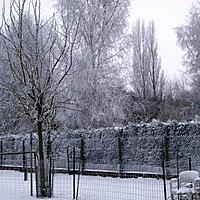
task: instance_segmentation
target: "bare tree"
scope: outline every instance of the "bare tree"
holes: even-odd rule
[[[131,85],[136,95],[139,99],[143,101],[143,104],[146,108],[146,113],[150,119],[156,117],[159,111],[159,104],[162,99],[164,91],[165,80],[164,73],[161,69],[161,60],[158,54],[158,50],[157,43],[155,35],[155,26],[153,22],[150,22],[147,27],[143,21],[138,20],[135,24],[133,28],[132,34],[130,36],[130,40],[132,51],[131,50],[132,55],[132,59],[131,68],[132,68]]]
[[[3,23],[1,27],[0,35],[3,40],[4,46],[7,56],[7,60],[9,64],[10,75],[14,81],[10,82],[2,80],[0,82],[0,86],[14,95],[22,109],[24,114],[32,120],[36,129],[38,137],[39,159],[40,189],[39,191],[41,196],[47,196],[47,186],[45,180],[45,174],[46,174],[44,165],[45,159],[43,141],[43,132],[55,116],[57,111],[63,102],[59,102],[59,97],[60,93],[63,89],[63,82],[71,69],[73,64],[73,55],[76,44],[78,34],[79,22],[79,16],[73,13],[71,7],[69,11],[68,19],[65,23],[59,24],[55,15],[44,22],[41,18],[41,4],[40,0],[13,0],[10,5],[9,20],[6,20],[5,14],[3,17]],[[64,20],[62,10],[59,19]]]
[[[196,107],[196,111],[199,115],[200,111],[200,106],[199,102],[200,98],[199,94],[200,88],[200,36],[199,34],[200,30],[200,22],[199,24],[200,18],[200,3],[198,2],[197,2],[190,11],[187,22],[183,25],[178,27],[176,30],[178,41],[178,43],[182,49],[183,49],[185,54],[183,58],[187,73],[184,73],[191,79],[190,84],[191,90],[192,88],[191,95],[193,103],[193,107]]]
[[[80,24],[80,47],[76,57],[76,70],[77,72],[72,79],[72,86],[75,96],[79,101],[79,109],[82,111],[78,113],[68,113],[68,114],[77,116],[72,118],[77,120],[77,124],[82,127],[95,127],[112,125],[113,116],[118,114],[116,111],[117,103],[113,94],[122,84],[122,80],[120,80],[120,75],[122,63],[122,59],[120,57],[125,49],[125,45],[123,43],[124,35],[127,19],[127,9],[129,4],[129,0],[110,0],[106,1],[96,0],[72,0],[73,3],[77,11],[81,13]],[[63,1],[59,0],[59,4],[65,9],[67,5],[70,1]]]
[[[151,95],[155,98],[161,97],[163,92],[164,80],[164,73],[165,72],[161,71],[161,59],[158,54],[158,47],[155,35],[155,27],[154,22],[150,22],[147,28],[147,39],[148,43],[149,59],[150,60],[149,67],[149,77],[151,85],[152,94]]]

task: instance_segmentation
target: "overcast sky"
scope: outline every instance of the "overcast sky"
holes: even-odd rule
[[[155,21],[156,30],[156,34],[158,42],[159,49],[162,60],[162,66],[168,76],[172,78],[176,75],[178,75],[180,71],[184,71],[184,68],[182,64],[182,58],[183,54],[182,50],[178,47],[176,43],[177,39],[176,38],[176,34],[174,28],[182,24],[186,21],[188,12],[192,5],[195,0],[132,0],[132,7],[130,15],[131,15],[131,21],[137,20],[138,18],[143,19],[147,22],[151,20]],[[52,4],[53,0],[42,0],[42,12],[43,16],[47,17],[52,11]],[[9,2],[8,0],[5,2]]]
[[[131,17],[133,21],[139,18],[143,19],[147,22],[151,20],[155,21],[156,30],[156,34],[158,42],[159,50],[161,55],[162,61],[162,66],[167,74],[172,78],[176,75],[178,75],[181,70],[182,72],[185,68],[182,64],[182,59],[183,53],[181,49],[176,45],[177,41],[176,34],[174,28],[185,23],[187,16],[192,5],[196,1],[190,0],[133,0],[133,7],[131,11]]]
[[[161,56],[162,62],[162,66],[166,74],[172,78],[181,74],[180,72],[186,70],[182,63],[183,51],[178,47],[177,42],[176,34],[174,28],[185,23],[187,16],[192,5],[196,0],[132,0],[132,7],[130,15],[131,15],[131,21],[137,20],[138,18],[143,19],[147,22],[151,20],[155,21],[156,30],[156,34],[158,42],[159,50]],[[43,15],[48,15],[48,11],[51,7],[49,2],[52,2],[52,0],[42,0],[44,10],[47,13]]]

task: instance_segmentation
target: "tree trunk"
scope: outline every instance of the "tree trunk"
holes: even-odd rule
[[[46,197],[47,196],[46,192],[45,177],[45,168],[44,159],[43,142],[42,127],[42,123],[43,122],[39,121],[37,123],[37,129],[39,144],[39,157],[38,161],[39,169],[39,176],[40,184],[39,182],[40,188],[39,187],[40,194],[42,197]]]

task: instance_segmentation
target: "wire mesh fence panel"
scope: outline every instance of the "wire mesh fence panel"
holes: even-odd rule
[[[164,200],[163,185],[163,179],[149,178],[140,177],[136,178],[126,178],[114,177],[116,178],[111,177],[91,176],[80,176],[79,181],[78,180],[78,176],[76,181],[79,185],[75,187],[79,188],[78,191],[78,199],[87,200],[130,200],[134,199],[141,200]],[[103,176],[107,176],[104,172]],[[167,190],[168,194],[169,196],[169,190],[168,192]]]
[[[124,164],[124,169],[127,169],[127,171],[123,170],[122,173],[119,173],[118,164],[110,163],[100,163],[84,162],[84,170],[81,167],[80,151],[76,148],[75,154],[69,150],[69,157],[65,156],[62,160],[59,156],[59,158],[54,158],[55,167],[53,174],[53,197],[59,198],[83,200],[130,200],[134,199],[141,200],[160,200],[165,199],[164,194],[164,184],[162,176],[162,166],[144,164],[140,163],[132,164]],[[169,196],[169,188],[167,185],[167,196]],[[156,171],[157,173],[152,174],[152,170],[154,172]],[[165,182],[168,184],[168,181]]]
[[[88,139],[84,144],[83,150],[81,150],[81,140],[76,140],[76,143],[71,145],[66,151],[65,155],[62,159],[61,156],[54,157],[55,165],[54,173],[53,194],[54,197],[65,197],[66,199],[97,200],[130,200],[134,199],[141,200],[165,200],[164,189],[164,184],[162,174],[162,167],[159,159],[150,163],[150,160],[134,161],[130,161],[135,154],[131,155],[131,152],[134,152],[134,146],[137,142],[136,137],[129,141],[125,140],[121,140],[121,147],[119,147],[119,139],[117,138],[114,140],[106,140]],[[152,157],[156,150],[152,148],[157,141],[151,146],[152,152]],[[169,187],[167,186],[167,196],[169,196]],[[129,150],[131,151],[128,155],[128,157],[125,156]],[[163,145],[159,142],[159,148]],[[136,156],[139,157],[139,151]],[[69,173],[67,174],[60,174],[58,173]],[[159,153],[157,156],[161,156]],[[72,174],[76,172],[76,175]],[[122,154],[120,158],[120,153]]]
[[[15,199],[15,196],[19,197],[21,196],[23,200],[26,196],[27,199],[30,195],[30,180],[29,176],[27,181],[24,181],[24,175],[22,172],[6,170],[0,170],[0,199],[3,200],[9,199],[8,197],[12,198],[10,199]],[[35,189],[34,187],[33,194],[35,197]],[[34,180],[35,180],[35,176],[33,175]],[[33,184],[35,184],[35,181],[33,181]],[[27,175],[30,176],[30,175],[31,174]],[[4,197],[5,195],[5,199]]]
[[[52,180],[52,196],[57,198],[62,198],[71,199],[72,187],[71,176],[68,174],[70,169],[67,157],[62,158],[64,159],[54,157],[53,160]]]
[[[53,197],[66,199],[67,200],[69,199],[70,200],[72,199],[72,176],[67,174],[57,173],[54,174],[53,185]]]
[[[123,173],[130,173],[134,172],[132,173],[145,174],[149,174],[162,175],[162,166],[157,165],[153,164],[147,164],[136,162],[137,163],[129,164],[124,164],[122,165],[123,169]]]
[[[10,196],[13,195],[13,197],[16,195],[30,196],[35,194],[35,179],[33,167],[33,162],[31,165],[31,158],[30,153],[6,153],[4,154],[0,154],[1,159],[0,162],[0,191],[1,197],[6,194]]]
[[[75,191],[73,191],[73,175],[61,174],[55,174],[54,180],[54,184],[53,197],[58,198],[62,198],[68,200],[73,199],[73,193],[75,194],[74,199],[81,200],[131,200],[135,199],[140,200],[164,200],[163,185],[163,179],[142,177],[134,178],[130,178],[110,177],[103,173],[102,176],[94,176],[76,175],[75,178],[75,188],[74,186]],[[170,197],[169,191],[169,187],[167,187],[167,197]]]
[[[171,160],[166,155],[176,151],[170,146],[165,150],[165,138],[161,137],[151,137],[149,142],[145,137],[141,137],[139,141],[136,137],[126,139],[120,138],[121,145],[118,138],[113,139],[91,139],[85,140],[83,144],[81,139],[72,140],[68,147],[59,154],[55,153],[54,159],[53,182],[53,197],[61,199],[98,200],[130,200],[134,199],[141,200],[165,200],[170,197],[170,187],[169,183],[171,178],[177,177],[179,172],[189,169],[191,164],[192,169],[197,169],[200,158],[195,157],[191,157],[190,162],[187,156],[180,152],[177,159],[175,153]],[[22,154],[0,155],[0,177],[1,193],[24,194],[30,195],[30,154]],[[168,159],[165,164],[166,179],[164,184],[163,175],[163,169],[161,164],[163,159]],[[12,170],[20,170],[18,171],[5,171],[9,169]],[[26,175],[28,180],[24,181]],[[164,192],[166,188],[166,197]],[[72,173],[76,173],[75,177]],[[24,174],[27,170],[27,175]]]

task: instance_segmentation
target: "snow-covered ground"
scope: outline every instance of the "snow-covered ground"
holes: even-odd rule
[[[162,180],[147,178],[131,178],[127,179],[121,178],[113,178],[93,176],[81,176],[79,182],[79,188],[78,192],[79,196],[78,200],[131,200],[135,199],[140,200],[164,200],[163,189],[163,182]],[[0,200],[35,200],[35,190],[34,192],[34,196],[30,198],[30,184],[29,180],[25,182],[23,180],[23,173],[12,171],[0,171]],[[56,174],[54,180],[54,196],[51,200],[72,200],[72,176],[61,174]],[[77,176],[76,181],[77,183]]]

